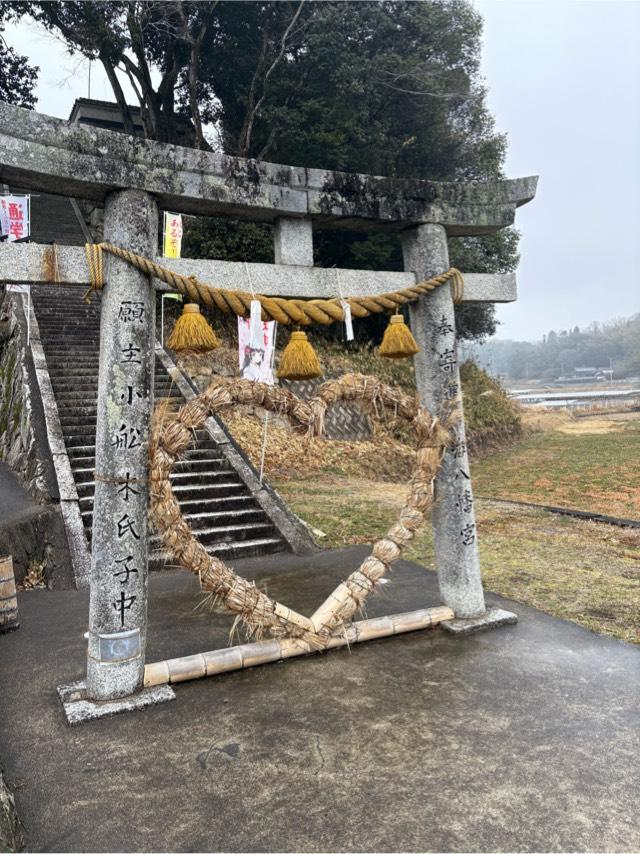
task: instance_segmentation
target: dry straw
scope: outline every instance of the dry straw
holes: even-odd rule
[[[182,314],[176,323],[170,337],[167,342],[167,346],[176,352],[209,352],[219,347],[220,343],[212,328],[206,319],[200,312],[200,307],[196,304],[188,303],[184,305]]]
[[[452,442],[451,423],[444,424],[419,405],[415,398],[370,376],[349,374],[324,383],[312,399],[304,401],[286,389],[243,380],[218,378],[201,394],[182,407],[175,416],[169,415],[154,427],[150,450],[151,518],[167,549],[179,564],[199,576],[202,589],[215,597],[239,618],[249,638],[259,640],[265,633],[275,637],[300,638],[313,649],[325,648],[352,618],[421,526],[433,503],[433,481],[439,470],[446,448]],[[288,418],[295,429],[311,436],[322,436],[327,407],[339,400],[364,402],[375,414],[390,408],[398,416],[413,424],[417,441],[416,461],[407,499],[396,522],[382,539],[374,544],[371,555],[339,586],[310,618],[304,616],[273,600],[214,556],[209,555],[193,534],[183,517],[171,486],[170,475],[174,465],[192,444],[193,431],[203,425],[207,417],[224,411],[237,404],[251,403]]]

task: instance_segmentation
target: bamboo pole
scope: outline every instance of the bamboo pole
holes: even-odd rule
[[[256,642],[157,662],[145,665],[144,686],[148,687],[196,679],[277,661],[319,651],[303,640],[292,638],[283,638]],[[350,623],[343,634],[331,637],[325,647],[329,649],[437,626],[442,621],[454,619],[454,612],[445,605]]]

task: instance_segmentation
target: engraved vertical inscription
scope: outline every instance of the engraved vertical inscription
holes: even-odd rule
[[[88,695],[95,699],[113,699],[133,693],[142,686],[146,632],[148,537],[147,532],[148,489],[148,447],[152,402],[155,330],[154,298],[148,277],[118,258],[110,257],[102,299],[99,379],[95,469],[96,483],[92,532],[92,560],[87,687]],[[105,238],[147,256],[154,256],[157,249],[157,207],[152,198],[143,192],[127,190],[108,196],[105,212]],[[113,655],[116,648],[127,652],[126,656]],[[121,640],[136,637],[136,642]]]
[[[412,331],[422,351],[415,356],[416,378],[421,402],[435,414],[439,414],[443,406],[453,406],[457,416],[454,444],[447,450],[435,484],[436,500],[432,515],[436,561],[440,591],[444,603],[451,607],[459,618],[479,617],[485,610],[477,545],[477,537],[463,416],[461,390],[457,357],[454,308],[450,286],[444,285],[426,295],[410,307]],[[415,272],[419,281],[444,272],[449,266],[446,231],[442,226],[428,224],[403,232],[403,248],[406,268]]]

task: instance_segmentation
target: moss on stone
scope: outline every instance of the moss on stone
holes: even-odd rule
[[[23,407],[22,399],[20,398],[14,402],[14,405],[12,411],[12,427],[14,431],[19,429],[20,421],[22,413]]]

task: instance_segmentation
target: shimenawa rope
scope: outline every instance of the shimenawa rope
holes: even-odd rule
[[[245,317],[249,312],[252,298],[261,302],[263,320],[274,320],[285,325],[308,326],[315,323],[325,325],[344,320],[344,311],[339,298],[327,299],[290,299],[253,294],[242,290],[223,289],[201,282],[194,276],[187,277],[161,266],[154,261],[109,243],[85,244],[85,250],[90,274],[91,290],[100,290],[104,285],[104,275],[102,253],[107,252],[131,264],[145,274],[159,279],[188,297],[190,301]],[[346,298],[354,317],[362,318],[373,314],[394,310],[451,281],[454,303],[463,301],[464,283],[461,272],[453,267],[443,273],[404,289],[375,296],[350,297]]]

